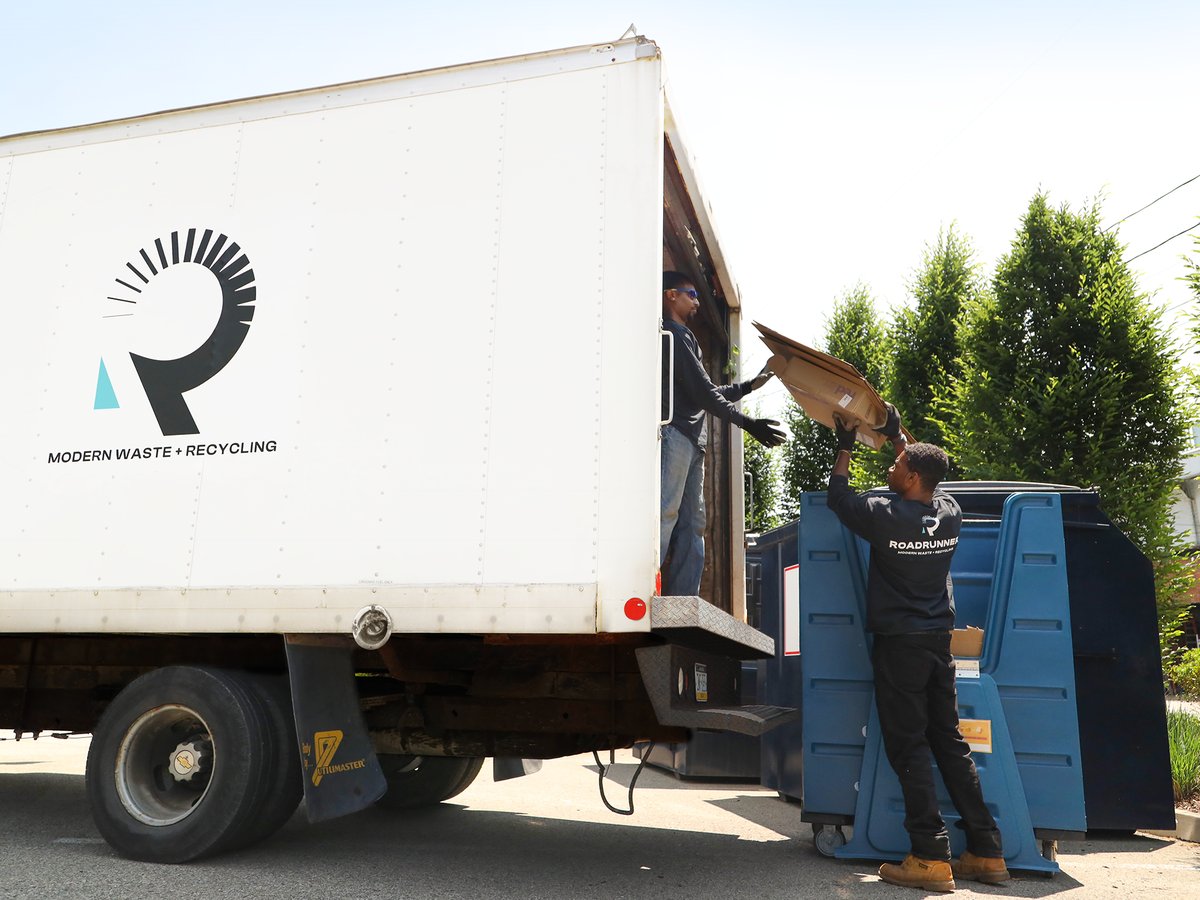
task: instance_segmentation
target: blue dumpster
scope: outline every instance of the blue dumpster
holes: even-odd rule
[[[758,696],[761,703],[774,705],[777,698],[788,697],[790,708],[800,708],[802,701],[798,609],[798,520],[759,535],[747,549],[748,606],[756,610],[760,630],[774,638],[776,646],[775,659],[758,661]],[[779,792],[782,797],[798,801],[803,797],[803,757],[800,752],[802,732],[801,720],[797,720],[777,727],[761,736],[760,784]],[[792,613],[785,623],[788,608]]]
[[[1097,491],[1059,489],[1063,524],[1087,823],[1089,831],[1123,831],[1174,828],[1175,817],[1168,745],[1152,564],[1104,514]],[[949,486],[969,519],[999,518],[1007,497],[1015,490],[1029,491],[1033,485],[981,484]]]
[[[959,665],[960,717],[985,729],[988,742],[974,753],[985,793],[1001,827],[1011,868],[1053,871],[1055,866],[1036,852],[1036,842],[1081,835],[1089,827],[1126,829],[1155,827],[1172,814],[1152,583],[1147,561],[1101,513],[1095,492],[1053,486],[967,483],[945,485],[964,507],[964,530],[953,564],[958,626],[976,625],[986,631],[982,658]],[[761,701],[802,707],[802,720],[763,737],[762,782],[785,796],[803,800],[803,820],[813,823],[821,852],[872,858],[901,858],[908,847],[898,786],[878,743],[867,635],[863,626],[868,546],[845,530],[825,505],[824,493],[804,494],[800,521],[761,536],[753,562],[760,567],[762,628],[777,638],[777,658],[760,664]],[[1135,735],[1120,727],[1122,718],[1140,725]],[[840,825],[856,825],[846,847]],[[947,799],[942,808],[950,823],[957,817]],[[1124,708],[1105,701],[1120,697]]]

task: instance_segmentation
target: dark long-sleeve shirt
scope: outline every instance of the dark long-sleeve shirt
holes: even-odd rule
[[[706,445],[706,411],[740,427],[744,426],[747,418],[732,404],[750,392],[751,381],[719,386],[712,383],[702,364],[700,347],[693,333],[685,326],[669,319],[664,322],[664,328],[671,333],[674,344],[674,412],[670,424],[690,439],[703,451]],[[668,399],[667,367],[669,358],[664,355],[663,406],[666,410]]]
[[[892,493],[860,495],[851,490],[845,476],[833,475],[829,481],[828,505],[848,529],[871,543],[867,590],[867,630],[877,634],[896,634],[953,629],[954,607],[950,563],[961,532],[962,512],[956,500],[940,489],[934,491],[932,504],[903,499]]]

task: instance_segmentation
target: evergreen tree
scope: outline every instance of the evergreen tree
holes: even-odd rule
[[[1033,197],[1008,254],[999,261],[991,292],[968,305],[960,331],[963,371],[937,409],[959,423],[946,437],[952,455],[969,478],[1052,482],[1099,487],[1104,510],[1156,564],[1161,597],[1179,589],[1178,544],[1170,518],[1171,491],[1179,478],[1190,410],[1178,348],[1126,267],[1115,232],[1104,233],[1096,205],[1076,214],[1065,206],[1052,210],[1043,193]]]
[[[887,331],[868,288],[860,283],[836,301],[831,315],[826,323],[824,351],[849,363],[885,398],[889,395],[892,370],[891,352],[887,339]],[[894,458],[890,444],[885,444],[879,452],[860,445],[855,451],[851,465],[851,485],[861,490],[886,484],[886,472]],[[836,449],[836,440],[831,430],[823,428],[829,435],[829,446]],[[832,450],[827,467],[832,467]]]
[[[957,331],[961,310],[974,301],[979,292],[980,284],[969,239],[957,232],[953,224],[939,234],[934,244],[926,247],[921,265],[908,287],[916,306],[899,308],[894,312],[889,334],[893,369],[887,397],[901,411],[905,424],[918,440],[944,445],[946,440],[943,424],[934,414],[934,398],[948,393],[951,384],[961,376],[960,353]],[[944,427],[953,431],[955,424],[952,415]]]
[[[1189,286],[1196,300],[1200,300],[1200,237],[1196,237],[1194,241],[1193,255],[1183,257],[1187,272],[1183,279]],[[1200,339],[1200,302],[1192,309],[1192,332],[1194,338]]]
[[[783,521],[791,521],[800,515],[800,494],[805,491],[825,490],[833,463],[836,447],[836,440],[832,430],[811,419],[793,400],[789,400],[784,416],[786,426],[792,437],[779,448],[781,452],[780,472],[782,492],[780,509]]]
[[[1164,678],[1168,677],[1168,669],[1178,662],[1186,646],[1183,642],[1184,623],[1191,618],[1190,603],[1194,601],[1193,593],[1197,580],[1200,576],[1200,556],[1196,555],[1194,547],[1181,537],[1176,564],[1155,578],[1159,582],[1160,638],[1163,652]],[[1200,238],[1195,238],[1192,256],[1182,257],[1187,270],[1183,278],[1197,302],[1191,309],[1191,334],[1194,347],[1200,340]],[[1190,413],[1190,424],[1194,425],[1200,417],[1200,410],[1193,405],[1200,394],[1197,371],[1189,368],[1190,389],[1189,396],[1193,403]],[[1200,544],[1200,533],[1194,539]],[[1167,581],[1166,590],[1160,586]]]
[[[881,394],[889,383],[890,367],[890,356],[886,343],[886,331],[869,290],[865,285],[859,283],[835,302],[832,312],[825,324],[825,352],[852,364]]]
[[[825,325],[824,351],[851,364],[882,393],[886,387],[889,368],[885,330],[867,286],[859,284],[835,301],[832,312]],[[832,430],[811,420],[793,400],[785,412],[785,420],[792,437],[782,448],[781,470],[783,493],[780,505],[784,519],[789,520],[799,515],[799,494],[804,491],[825,490],[836,452],[836,439]],[[886,451],[874,453],[860,446],[852,462],[851,481],[858,488],[869,488],[885,483],[884,474],[891,461]]]
[[[746,501],[745,531],[750,532],[762,532],[775,527],[781,522],[779,510],[780,487],[774,449],[765,446],[742,430],[743,443]],[[752,407],[745,413],[756,418],[760,415],[759,411]]]

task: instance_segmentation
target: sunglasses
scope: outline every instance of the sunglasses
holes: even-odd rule
[[[692,299],[698,299],[698,291],[695,289],[688,289],[676,288],[670,290],[687,295]]]

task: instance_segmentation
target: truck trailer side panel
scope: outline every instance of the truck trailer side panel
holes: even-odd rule
[[[580,633],[648,628],[622,614],[626,598],[651,594],[657,563],[658,272],[660,268],[663,117],[660,61],[630,41],[597,54],[594,48],[499,62],[425,73],[0,141],[4,193],[0,248],[11,325],[0,333],[0,352],[14,428],[0,447],[7,515],[1,523],[0,623],[8,632],[347,632],[354,610],[374,602],[392,611],[398,630],[414,632]],[[136,358],[163,361],[160,370],[201,382],[176,395],[194,426],[149,396]]]

